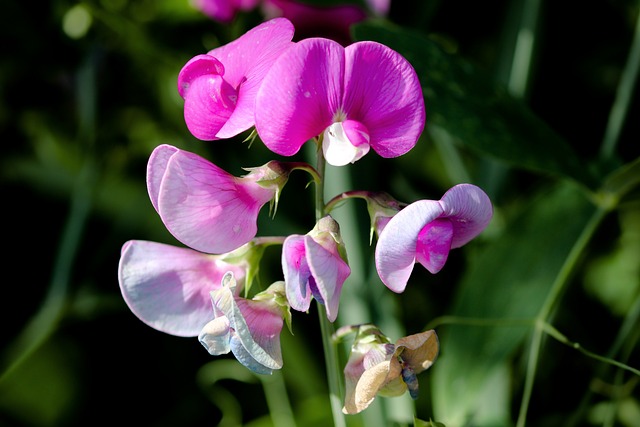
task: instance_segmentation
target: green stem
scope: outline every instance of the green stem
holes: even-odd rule
[[[274,371],[272,375],[257,375],[261,382],[274,426],[283,427],[297,427],[287,394],[287,392],[282,373],[279,371]]]
[[[567,258],[559,271],[548,295],[536,318],[535,328],[533,334],[530,347],[526,372],[524,390],[521,402],[519,414],[516,427],[525,427],[528,408],[531,398],[542,340],[542,335],[545,330],[545,326],[553,308],[558,302],[569,280],[577,265],[579,259],[591,238],[604,217],[608,213],[608,209],[598,207],[572,248]]]
[[[600,152],[601,156],[605,159],[609,159],[613,156],[629,107],[640,70],[640,13],[638,13],[636,23],[634,37],[623,73],[617,88],[616,96],[610,113]]]
[[[330,403],[335,427],[346,427],[346,421],[342,411],[342,406],[343,398],[341,392],[342,388],[342,379],[338,361],[337,347],[333,341],[334,328],[332,323],[328,320],[323,304],[317,303],[323,346],[326,369],[329,391]],[[320,178],[316,181],[315,210],[316,221],[319,221],[325,215],[324,192],[324,178],[326,162],[324,158],[320,142],[317,147],[317,166],[316,170]]]

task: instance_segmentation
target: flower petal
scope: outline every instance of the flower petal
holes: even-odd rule
[[[362,122],[369,131],[370,145],[380,156],[387,158],[396,157],[406,153],[414,147],[425,126],[425,106],[420,83],[415,71],[409,62],[397,52],[377,42],[365,41],[352,44],[345,48],[346,61],[345,68],[344,109],[348,119]]]
[[[426,224],[420,232],[418,236],[416,248],[416,260],[433,274],[439,272],[445,264],[450,250],[453,236],[453,226],[451,222],[448,218],[438,218]]]
[[[215,356],[229,353],[231,349],[230,345],[231,333],[229,322],[226,316],[221,316],[212,320],[205,325],[198,336],[199,341],[207,350],[210,354]]]
[[[229,287],[225,286],[210,293],[215,308],[225,315],[229,319],[229,323],[234,332],[231,343],[231,348],[238,359],[250,369],[254,369],[254,364],[246,357],[248,356],[259,364],[269,369],[278,369],[282,367],[282,359],[279,336],[283,325],[283,320],[278,307],[271,301],[254,301],[241,298],[235,298]]]
[[[202,76],[211,75],[224,75],[224,65],[217,59],[210,55],[197,55],[185,64],[179,73],[178,78],[178,91],[181,97],[185,97],[190,88],[193,81]]]
[[[418,234],[426,224],[442,215],[443,211],[439,201],[422,200],[413,203],[403,209],[391,218],[380,234],[375,253],[376,268],[381,279],[388,288],[397,293],[403,292],[412,271],[416,258],[416,249]]]
[[[225,272],[233,271],[238,280],[244,280],[245,273],[240,267],[222,262],[214,256],[201,253],[185,248],[181,248],[154,242],[133,240],[126,243],[123,247],[119,265],[118,275],[121,291],[125,301],[134,314],[147,325],[166,333],[179,336],[197,336],[203,328],[213,317],[209,292],[220,286],[221,279]]]
[[[439,352],[439,345],[438,338],[434,330],[430,330],[419,333],[398,339],[396,343],[396,355],[400,355],[406,364],[417,374],[429,368],[435,361]]]
[[[218,132],[217,137],[222,138],[229,138],[238,134],[254,125],[256,95],[265,76],[277,58],[293,44],[294,27],[290,21],[284,18],[274,18],[257,26],[230,43],[210,51],[209,54],[220,60],[225,66],[225,79],[238,93],[237,103],[235,109],[227,121]]]
[[[469,184],[460,184],[451,188],[445,193],[440,202],[446,216],[451,220],[454,232],[451,247],[456,248],[463,246],[482,232],[490,222],[493,214],[493,209],[491,201],[484,191],[475,185]]]
[[[222,76],[210,74],[199,77],[192,81],[185,96],[184,111],[185,122],[190,132],[197,138],[205,141],[220,139],[219,132],[228,120],[236,107],[238,96],[234,88],[225,81]]]
[[[177,148],[169,145],[163,144],[155,148],[152,153],[148,162],[147,169],[147,188],[153,206],[158,212],[158,196],[164,175],[170,158],[179,151]]]
[[[284,240],[282,251],[282,265],[285,281],[286,296],[292,309],[305,312],[309,309],[312,295],[308,282],[311,274],[306,259],[305,241],[304,236],[296,235],[290,235]]]
[[[218,167],[195,154],[178,149],[166,163],[166,155],[151,156],[148,168],[148,180],[152,185],[149,189],[150,194],[157,192],[156,199],[157,209],[166,227],[179,241],[199,251],[210,253],[223,253],[231,251],[250,241],[257,234],[257,216],[262,206],[274,196],[275,190],[263,188],[257,184],[234,177]],[[157,178],[165,167],[159,190],[157,186]],[[168,151],[163,147],[162,152]]]
[[[347,263],[343,260],[338,252],[337,244],[332,238],[324,239],[322,245],[307,234],[304,240],[306,252],[306,258],[312,275],[315,279],[315,283],[324,303],[328,319],[332,322],[337,318],[340,297],[343,284],[350,273],[350,268]]]
[[[333,121],[333,117],[341,105],[344,68],[344,48],[336,42],[326,39],[315,38],[300,41],[280,56],[265,77],[256,97],[256,129],[261,139],[271,151],[284,156],[294,155],[306,141],[321,134]]]

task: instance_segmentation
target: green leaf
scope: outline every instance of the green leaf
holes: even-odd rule
[[[436,125],[444,130],[465,146],[479,153],[517,167],[573,180],[590,188],[594,187],[592,180],[581,160],[566,142],[521,102],[510,96],[505,89],[493,82],[491,77],[483,73],[461,58],[444,52],[437,43],[419,32],[393,27],[389,24],[367,22],[354,27],[354,35],[357,40],[373,40],[384,44],[399,52],[413,65],[421,81],[427,112],[427,126]]]
[[[434,412],[437,418],[450,425],[462,425],[466,422],[478,426],[508,425],[510,421],[510,359],[533,327],[533,320],[539,312],[556,277],[569,253],[595,209],[574,186],[562,185],[557,188],[541,192],[523,211],[521,216],[509,224],[504,234],[483,246],[481,251],[470,255],[470,262],[460,283],[451,315],[461,319],[469,319],[466,325],[461,322],[437,329],[441,345],[441,356],[432,369],[433,380]]]

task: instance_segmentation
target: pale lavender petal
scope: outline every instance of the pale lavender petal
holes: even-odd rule
[[[243,345],[256,361],[262,365],[271,369],[278,369],[282,367],[283,363],[280,341],[280,334],[282,330],[284,322],[280,308],[271,300],[257,301],[237,298],[236,303],[247,329],[250,333],[250,340],[248,341],[243,338]],[[236,324],[236,334],[240,328],[237,322]]]
[[[190,132],[197,138],[203,140],[214,140],[222,138],[219,133],[234,111],[238,97],[236,90],[225,81],[223,77],[219,75],[210,74],[201,76],[192,81],[185,96],[184,113],[185,122]]]
[[[416,249],[418,234],[426,224],[442,215],[443,211],[439,201],[421,200],[409,205],[393,216],[380,234],[377,244],[375,254],[376,269],[383,283],[393,291],[399,293],[404,291],[416,260]]]
[[[451,222],[448,218],[438,218],[425,225],[418,235],[416,250],[416,260],[430,272],[434,274],[440,271],[446,263],[451,246],[453,235],[453,226]]]
[[[414,147],[425,126],[425,107],[420,82],[414,69],[404,57],[386,46],[375,42],[367,41],[352,44],[346,48],[344,109],[348,119],[359,121],[368,128],[371,148],[384,158],[398,157]]]
[[[306,256],[312,276],[315,278],[315,283],[324,303],[328,319],[333,322],[337,317],[342,286],[350,273],[350,268],[346,262],[342,259],[338,251],[336,244],[329,248],[318,243],[311,236],[306,235],[304,240],[306,251]]]
[[[198,336],[199,341],[207,350],[210,354],[215,356],[229,353],[231,349],[230,347],[231,333],[229,322],[226,316],[220,316],[209,322],[205,325]]]
[[[120,260],[118,275],[121,291],[125,301],[133,313],[146,324],[163,332],[179,336],[197,336],[203,328],[213,317],[209,292],[219,287],[221,279],[226,271],[233,271],[238,280],[243,280],[245,273],[241,268],[217,260],[214,256],[201,253],[188,249],[147,241],[131,241],[124,244]]]
[[[215,307],[223,313],[228,319],[232,331],[231,349],[239,360],[249,368],[253,368],[253,364],[245,357],[248,356],[259,364],[269,369],[278,369],[282,367],[282,359],[279,336],[283,325],[282,317],[274,303],[267,301],[252,301],[234,296],[230,288],[225,286],[211,293],[211,299]],[[246,351],[239,351],[238,344]]]
[[[259,88],[265,76],[277,58],[293,44],[292,40],[294,32],[294,28],[290,21],[284,18],[276,18],[263,23],[252,29],[237,39],[230,43],[210,51],[209,54],[220,60],[225,66],[225,73],[224,78],[237,92],[237,103],[234,111],[219,131],[216,137],[223,138],[230,138],[248,129],[254,125],[254,116],[256,96]]]
[[[155,148],[150,156],[147,167],[147,189],[153,206],[158,212],[158,196],[162,182],[169,160],[175,153],[179,151],[177,148],[169,145],[164,144]]]
[[[285,289],[288,302],[289,301],[290,307],[298,311],[306,312],[309,308],[312,295],[308,282],[311,274],[307,263],[305,247],[305,237],[298,235],[290,235],[284,240],[282,251],[282,265],[285,282]]]
[[[493,214],[493,209],[491,201],[484,191],[475,185],[469,184],[459,184],[448,190],[442,198],[440,202],[445,215],[449,218],[452,223],[454,232],[451,247],[456,248],[463,246],[482,232],[490,222]]]
[[[169,159],[157,199],[158,211],[168,230],[179,240],[186,245],[203,252],[212,253],[224,253],[232,251],[251,240],[257,233],[257,216],[262,206],[274,196],[275,191],[264,188],[256,184],[234,177],[218,167],[195,154],[180,150]]]
[[[261,139],[270,150],[278,154],[286,156],[295,155],[306,141],[321,134],[333,121],[334,115],[340,107],[343,87],[344,63],[344,48],[336,42],[326,39],[315,38],[300,41],[280,56],[266,76],[256,98],[256,129]]]

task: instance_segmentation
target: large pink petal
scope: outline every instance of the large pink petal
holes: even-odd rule
[[[311,236],[306,235],[304,241],[307,254],[306,256],[312,276],[315,278],[316,285],[324,303],[328,319],[333,322],[337,317],[342,286],[350,273],[350,269],[348,265],[340,256],[338,252],[337,245],[334,244],[332,248],[328,248],[318,243]]]
[[[447,216],[452,223],[454,232],[451,247],[456,248],[463,246],[482,232],[490,222],[493,214],[493,209],[491,201],[484,191],[475,185],[469,184],[460,184],[451,188],[445,193],[440,202],[445,216]]]
[[[192,81],[185,96],[184,113],[185,122],[190,132],[197,138],[203,140],[214,140],[222,138],[218,133],[226,123],[234,111],[238,97],[236,91],[220,75],[211,74],[201,76]]]
[[[234,111],[217,134],[217,138],[230,138],[253,126],[255,121],[254,117],[255,103],[257,92],[265,76],[277,58],[293,44],[292,40],[294,32],[294,28],[290,21],[284,18],[276,18],[263,23],[252,29],[234,41],[208,52],[222,62],[225,68],[224,78],[238,93],[237,103]]]
[[[421,87],[416,72],[406,59],[388,47],[375,42],[366,41],[352,44],[345,49],[346,57],[344,107],[348,119],[359,121],[365,125],[369,132],[371,147],[381,156],[387,158],[396,157],[404,154],[414,147],[425,126],[425,108]]]
[[[157,199],[158,211],[166,227],[179,241],[199,251],[210,253],[224,253],[232,251],[251,240],[257,233],[257,218],[260,208],[273,197],[275,191],[262,188],[257,184],[250,184],[234,177],[218,167],[195,154],[179,150],[169,159]]]
[[[256,100],[256,128],[261,139],[270,150],[278,154],[286,156],[294,155],[306,141],[322,133],[333,121],[333,116],[341,105],[342,85],[344,70],[344,48],[336,42],[326,39],[315,38],[301,41],[282,54],[267,74],[258,92]]]
[[[376,268],[381,279],[388,288],[397,293],[403,292],[413,269],[416,258],[416,248],[418,235],[425,225],[443,214],[440,202],[429,200],[420,200],[409,205],[393,216],[380,234],[377,244],[375,254]]]
[[[209,292],[220,287],[221,280],[225,272],[233,271],[237,280],[243,280],[245,275],[243,268],[222,262],[211,255],[204,254],[185,248],[181,248],[154,242],[133,240],[128,242],[123,246],[119,265],[118,277],[121,291],[125,301],[133,313],[146,324],[163,332],[179,336],[197,336],[203,327],[213,318],[213,314]]]
[[[147,189],[153,206],[158,212],[158,197],[163,178],[170,158],[180,150],[170,145],[163,144],[155,148],[151,154],[147,166]]]
[[[290,307],[296,310],[306,312],[309,308],[312,295],[308,282],[310,275],[309,267],[306,260],[305,241],[304,236],[296,235],[290,235],[285,239],[282,249],[282,265],[285,282],[285,289],[288,302],[289,301]]]

